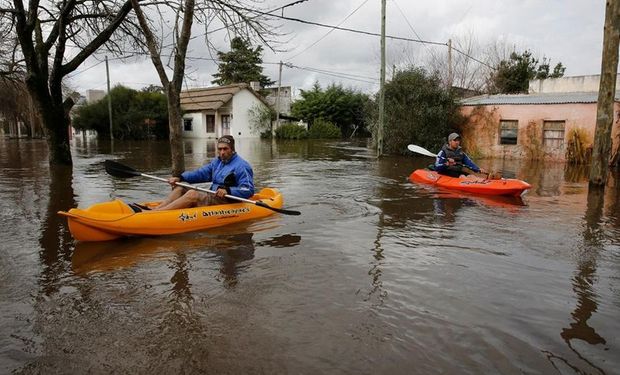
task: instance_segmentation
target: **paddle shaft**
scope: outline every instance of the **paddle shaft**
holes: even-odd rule
[[[216,192],[211,190],[206,189],[195,186],[181,182],[176,182],[175,185],[203,192],[212,194],[216,194]],[[257,202],[244,198],[226,194],[225,197],[231,199],[243,202],[252,204],[256,204]],[[155,176],[143,173],[140,173],[140,177],[141,176],[161,181],[168,182],[168,179]]]
[[[105,169],[110,175],[121,178],[130,178],[140,176],[169,183],[169,180],[164,178],[142,173],[132,168],[111,160],[105,160]],[[255,201],[227,194],[224,197],[234,200],[251,204],[277,212],[289,215],[300,215],[301,212],[293,210],[289,210],[272,207],[261,201]],[[175,185],[190,189],[212,194],[216,194],[216,192],[214,191],[179,182],[175,182]]]

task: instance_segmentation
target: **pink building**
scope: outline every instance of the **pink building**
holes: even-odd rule
[[[461,103],[461,113],[468,119],[461,131],[467,151],[490,157],[539,159],[565,161],[568,153],[578,149],[591,149],[595,131],[598,91],[576,92],[542,92],[514,95],[485,95],[464,99]],[[612,131],[612,150],[617,150],[620,143],[620,90],[616,94],[614,109],[614,123]],[[533,86],[540,88],[540,84]]]

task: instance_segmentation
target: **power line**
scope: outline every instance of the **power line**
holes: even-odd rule
[[[105,62],[106,61],[102,60],[88,67],[78,71],[74,71],[73,73],[69,75],[69,78],[71,78],[83,73]]]
[[[310,0],[297,0],[271,10],[266,12],[261,12],[257,10],[253,10],[248,8],[238,8],[258,13],[260,14],[253,17],[249,17],[248,20],[252,20],[259,17],[261,15],[272,15],[271,13],[281,10],[283,12],[285,8],[290,7]],[[204,36],[226,29],[230,26],[238,24],[238,23],[247,22],[245,19],[240,21],[232,23],[232,25],[226,25],[219,28],[204,33],[197,36]]]
[[[367,83],[371,84],[375,84],[379,81],[374,78],[355,75],[351,75],[346,73],[342,73],[324,70],[315,68],[307,67],[303,67],[297,66],[290,64],[284,64],[290,68],[294,68],[308,71],[316,73],[335,77],[345,79]]]
[[[325,34],[320,38],[300,52],[291,57],[285,60],[290,61],[296,57],[302,54],[311,48],[322,40],[335,30],[335,28],[332,28]],[[343,23],[355,13],[370,0],[366,0],[361,4],[347,16],[336,26],[339,26],[343,24]]]
[[[497,70],[496,67],[494,67],[486,63],[481,61],[466,53],[454,47],[452,47],[453,50],[461,54],[466,57],[471,59],[493,70]]]
[[[273,15],[258,11],[247,8],[240,8],[238,9],[243,9],[265,15],[270,15],[274,17],[286,20],[307,24],[328,28],[355,33],[373,36],[381,36],[380,34],[362,30],[359,30],[331,25],[290,17]],[[386,38],[397,40],[402,40],[411,42],[424,43],[428,44],[435,45],[447,46],[447,43],[440,42],[426,41],[423,40],[396,36],[386,35]]]
[[[479,60],[468,54],[452,46],[449,46],[451,49],[461,54],[466,57],[471,59],[477,62],[494,70],[495,70],[495,67],[491,66],[488,64]],[[397,8],[415,35],[420,39],[422,39],[421,38],[413,28],[413,27],[402,10],[398,5],[396,1],[397,0],[393,0],[394,4]],[[436,59],[436,58],[432,50],[429,50],[432,56]],[[427,43],[423,42],[421,43],[425,44]]]
[[[422,39],[421,38],[415,30],[411,24],[401,8],[399,6],[396,0],[393,0],[393,2],[396,7],[414,34],[418,39]],[[426,43],[422,42],[423,44],[431,54],[435,59],[435,57],[434,53],[432,49],[428,49],[428,47]]]

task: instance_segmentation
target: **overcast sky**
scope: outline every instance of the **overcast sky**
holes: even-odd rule
[[[519,52],[529,48],[536,57],[551,59],[552,66],[561,61],[566,68],[565,76],[600,74],[605,0],[441,0],[431,1],[387,0],[386,35],[442,43],[452,40],[475,40],[481,49],[493,43],[516,47]],[[284,67],[282,73],[282,86],[292,86],[296,91],[310,88],[316,80],[324,87],[331,83],[335,83],[373,93],[378,87],[380,64],[380,38],[376,37],[280,19],[275,23],[279,28],[281,44],[276,48],[286,51],[274,52],[266,47],[263,56],[264,74],[277,81],[278,77],[278,60],[293,65]],[[380,0],[308,0],[284,10],[284,16],[329,25],[380,34]],[[161,85],[149,58],[118,59],[110,57],[110,74],[112,86],[119,84],[138,89],[152,84]],[[445,56],[448,47],[388,39],[386,56],[389,76],[393,65],[403,67],[411,63],[422,65],[432,56]],[[217,68],[213,62],[201,58],[210,57],[202,38],[196,38],[190,45],[185,87],[209,87]],[[89,60],[72,75],[69,83],[83,94],[88,89],[106,89],[105,67],[100,56]],[[229,43],[224,30],[209,36],[219,49],[229,51]],[[290,3],[292,0],[265,0],[262,7],[268,10]]]

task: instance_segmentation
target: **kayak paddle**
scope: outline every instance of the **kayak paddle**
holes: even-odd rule
[[[124,178],[128,178],[140,176],[166,182],[168,182],[168,179],[142,173],[130,167],[111,160],[105,160],[105,169],[107,173],[115,177]],[[288,210],[272,207],[261,201],[254,201],[247,199],[227,194],[224,196],[230,199],[252,204],[280,213],[288,215],[300,215],[301,212],[292,210]],[[212,194],[216,194],[216,192],[211,190],[205,189],[181,182],[177,182],[176,185],[190,189]]]
[[[433,153],[422,147],[417,145],[409,144],[408,147],[409,150],[415,153],[416,153],[431,157],[437,157],[437,154]]]

